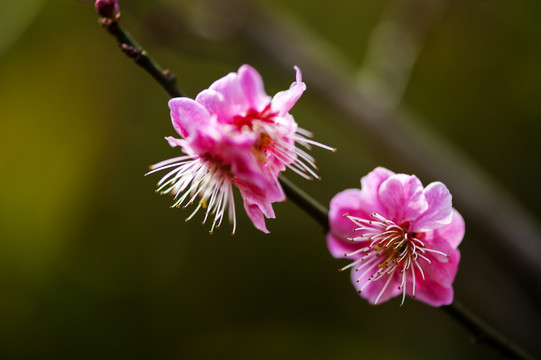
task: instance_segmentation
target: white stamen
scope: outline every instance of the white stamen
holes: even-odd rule
[[[220,163],[192,155],[187,155],[163,161],[152,166],[148,174],[165,169],[174,168],[159,180],[157,191],[163,194],[169,193],[174,196],[175,201],[172,207],[186,207],[194,203],[197,197],[201,198],[194,210],[185,220],[190,221],[202,207],[206,209],[202,224],[206,223],[209,216],[213,217],[210,233],[220,226],[226,210],[228,212],[229,220],[233,225],[233,234],[236,229],[236,218],[232,185],[228,171]]]
[[[357,237],[346,237],[346,239],[356,242],[364,241],[365,245],[344,255],[348,257],[361,257],[341,269],[343,270],[355,266],[355,271],[364,270],[362,274],[356,278],[356,282],[360,282],[367,274],[372,273],[359,290],[360,294],[370,284],[386,278],[385,282],[374,302],[374,306],[379,302],[395,275],[396,271],[402,274],[398,288],[402,293],[401,306],[404,302],[407,292],[408,279],[412,280],[412,290],[411,295],[415,298],[416,290],[416,274],[418,270],[423,280],[425,280],[425,274],[419,261],[422,259],[429,266],[432,262],[427,254],[435,254],[449,257],[444,253],[436,249],[427,248],[424,242],[417,238],[415,233],[408,233],[409,223],[398,224],[375,212],[370,215],[373,220],[356,217],[346,213],[344,216],[351,220],[358,227],[353,230],[363,232]]]
[[[373,257],[367,261],[362,265],[361,266],[356,268],[355,271],[360,271],[362,268],[367,267],[367,268],[362,274],[357,277],[357,283],[361,279],[366,276],[366,275],[373,267],[377,262],[377,257]]]
[[[327,150],[334,152],[336,151],[336,148],[331,147],[326,145],[307,138],[299,135],[296,135],[294,138],[295,140],[304,146],[308,148],[305,144],[313,145],[321,148]]]
[[[301,135],[306,137],[311,138],[314,136],[313,132],[310,131],[300,127],[297,127],[296,130],[297,133]]]
[[[393,277],[391,274],[389,277],[388,275],[388,280],[386,282],[384,286],[380,292],[374,303],[374,305],[377,305],[377,303],[385,291]]]
[[[416,281],[415,268],[413,267],[411,267],[412,286],[412,296],[414,297],[416,296],[415,292],[416,286]]]
[[[180,162],[181,162],[188,159],[192,159],[196,158],[196,156],[190,155],[184,155],[186,156],[182,156],[169,159],[160,162],[150,166],[150,169],[153,171],[146,174],[150,174],[156,170],[162,169],[165,166],[173,163]]]
[[[406,271],[403,271],[402,274],[402,281],[400,286],[399,289],[402,289],[402,298],[400,306],[401,306],[404,304],[406,293]]]
[[[201,205],[202,204],[198,204],[198,206],[196,208],[189,217],[184,220],[187,222],[193,218],[193,217],[197,212],[200,209]]]

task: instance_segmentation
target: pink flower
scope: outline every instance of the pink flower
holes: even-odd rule
[[[402,305],[407,294],[433,306],[449,305],[453,300],[453,284],[460,257],[458,247],[464,235],[465,226],[463,218],[452,206],[452,197],[445,185],[440,182],[433,182],[424,189],[418,178],[413,175],[397,174],[381,167],[375,169],[360,180],[362,189],[348,189],[338,194],[331,200],[329,213],[330,231],[327,236],[327,243],[330,251],[334,257],[350,258],[354,261],[340,270],[352,268],[352,280],[360,295],[376,306],[402,293]]]
[[[203,91],[196,97],[195,102],[206,110],[210,116],[216,118],[215,125],[219,131],[231,137],[241,136],[253,139],[253,151],[261,163],[276,175],[287,167],[307,179],[318,178],[314,158],[304,150],[295,146],[295,142],[309,150],[312,144],[333,151],[335,149],[311,140],[312,133],[298,127],[293,117],[289,112],[306,89],[306,85],[302,80],[301,71],[296,67],[296,81],[292,83],[289,89],[278,93],[272,98],[266,94],[261,76],[255,69],[248,65],[242,65],[236,73],[231,73],[213,83],[208,89]],[[193,104],[193,100],[182,98],[177,98],[170,101],[171,113],[175,128],[182,136],[188,135],[193,129],[191,116],[186,116],[185,106],[188,100]]]
[[[167,138],[171,146],[180,146],[186,155],[161,162],[152,166],[151,172],[172,168],[158,183],[158,192],[172,194],[178,199],[173,206],[189,205],[199,197],[199,204],[188,220],[202,207],[206,209],[204,221],[210,216],[214,217],[211,229],[219,227],[226,211],[233,226],[233,234],[236,227],[233,187],[237,187],[243,199],[245,210],[256,228],[267,233],[265,218],[275,218],[272,203],[285,200],[285,196],[278,180],[278,173],[289,167],[306,178],[317,177],[314,159],[305,151],[294,146],[296,142],[308,148],[312,145],[332,149],[309,139],[310,134],[298,127],[289,111],[304,91],[306,87],[297,68],[297,81],[292,84],[289,90],[280,92],[271,99],[264,91],[263,82],[258,72],[248,65],[242,65],[237,73],[231,73],[213,83],[210,88],[201,92],[194,100],[187,98],[174,98],[169,101],[173,126],[182,139]]]

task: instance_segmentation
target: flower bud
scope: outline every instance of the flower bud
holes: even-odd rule
[[[97,0],[95,3],[95,7],[97,12],[100,16],[108,19],[117,20],[120,16],[120,12],[118,0]]]

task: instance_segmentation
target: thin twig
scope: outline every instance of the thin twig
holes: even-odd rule
[[[488,344],[497,349],[509,357],[515,359],[534,360],[534,357],[519,346],[508,339],[504,337],[473,313],[467,309],[459,302],[455,300],[451,305],[441,307],[441,309],[467,328],[472,332],[475,342],[483,342]]]
[[[126,55],[134,60],[136,64],[140,66],[152,76],[162,87],[166,91],[170,97],[180,97],[185,96],[178,83],[175,76],[171,71],[162,69],[148,54],[131,36],[128,32],[124,30],[116,20],[107,18],[100,18],[99,21],[102,26],[115,38],[120,48]]]
[[[329,230],[328,217],[328,209],[310,196],[282,175],[279,178],[281,184],[283,187],[288,199],[294,202],[297,206],[303,210],[317,222],[322,228],[325,233]]]

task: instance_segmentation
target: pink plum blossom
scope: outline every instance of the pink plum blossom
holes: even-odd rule
[[[298,127],[293,117],[289,112],[306,89],[300,69],[295,66],[296,78],[288,90],[279,92],[272,98],[266,94],[261,76],[255,69],[248,65],[242,65],[236,73],[231,73],[216,81],[207,89],[198,94],[195,100],[180,98],[175,98],[170,101],[171,114],[175,128],[182,136],[188,135],[192,126],[192,118],[185,113],[192,110],[187,108],[188,101],[192,107],[195,103],[206,109],[209,115],[216,119],[214,126],[221,132],[231,137],[241,137],[253,139],[253,152],[270,171],[276,174],[288,168],[308,179],[319,178],[316,172],[317,168],[313,157],[303,149],[296,147],[296,143],[307,149],[314,145],[330,150],[335,149],[311,140],[312,133]]]
[[[268,234],[264,218],[275,218],[272,203],[285,200],[285,196],[277,175],[288,167],[306,178],[317,177],[314,159],[305,151],[296,147],[295,142],[309,149],[311,145],[332,149],[309,139],[311,133],[299,128],[289,112],[306,88],[299,69],[295,67],[297,73],[296,80],[289,89],[278,93],[272,98],[265,93],[262,79],[258,72],[249,65],[242,65],[236,73],[231,73],[216,81],[207,89],[198,94],[195,100],[184,97],[174,98],[169,101],[173,126],[182,139],[166,138],[171,146],[179,146],[186,155],[163,161],[151,167],[151,172],[172,168],[158,183],[158,192],[172,194],[176,200],[173,206],[188,206],[199,198],[197,207],[187,219],[191,219],[201,208],[206,208],[203,224],[209,216],[214,218],[210,232],[220,225],[227,211],[235,233],[236,221],[233,188],[237,187],[243,200],[245,210],[256,228]]]
[[[396,174],[380,166],[361,179],[361,189],[348,189],[339,193],[331,200],[329,215],[330,230],[327,236],[328,248],[334,257],[350,258],[354,261],[340,270],[352,268],[351,276],[354,285],[362,297],[374,305],[382,303],[395,296],[402,295],[402,305],[407,295],[433,306],[449,305],[453,300],[453,283],[460,258],[458,247],[464,235],[465,227],[463,218],[452,206],[452,197],[445,185],[440,182],[434,182],[424,187],[415,175]]]

